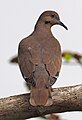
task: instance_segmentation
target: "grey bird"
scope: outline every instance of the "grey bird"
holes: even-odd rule
[[[60,70],[62,62],[62,58],[61,49],[60,43],[58,41],[53,35],[51,31],[51,27],[54,25],[60,25],[64,27],[67,31],[67,27],[61,22],[58,14],[54,11],[46,11],[42,13],[37,21],[36,25],[35,26],[34,30],[31,35],[30,35],[22,40],[21,41],[19,44],[18,53],[18,61],[19,65],[22,75],[26,82],[30,84],[31,87],[30,100],[29,100],[31,105],[36,106],[49,106],[53,104],[53,99],[52,101],[51,93],[52,85],[56,82],[57,78],[59,75]]]

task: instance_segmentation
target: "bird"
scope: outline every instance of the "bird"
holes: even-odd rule
[[[50,10],[46,11],[44,11],[39,17],[35,25],[33,32],[28,36],[22,39],[19,44],[18,49],[18,61],[19,67],[23,77],[28,84],[30,84],[31,88],[30,96],[29,101],[32,106],[50,106],[53,104],[53,100],[51,96],[52,86],[56,81],[59,75],[61,67],[62,61],[61,46],[57,39],[53,36],[51,29],[52,26],[55,25],[59,25],[63,27],[67,30],[69,29],[60,21],[60,18],[57,12]]]

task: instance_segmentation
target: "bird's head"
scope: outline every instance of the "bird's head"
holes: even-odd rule
[[[67,31],[68,29],[60,20],[58,13],[54,11],[46,11],[44,12],[40,15],[40,16],[38,20],[38,23],[43,23],[47,26],[53,27],[51,26],[55,25],[59,25],[63,26]]]

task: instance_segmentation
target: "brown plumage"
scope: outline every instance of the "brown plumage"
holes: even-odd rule
[[[68,28],[60,21],[59,15],[56,12],[52,11],[44,11],[40,16],[35,26],[35,28],[32,34],[22,40],[19,45],[18,54],[18,61],[20,69],[24,79],[26,80],[26,82],[30,83],[31,87],[30,101],[31,105],[35,106],[40,105],[48,106],[52,105],[53,102],[51,96],[51,87],[56,81],[60,71],[62,59],[61,52],[61,47],[57,39],[52,35],[51,28],[54,25],[58,24],[62,26],[66,29]]]

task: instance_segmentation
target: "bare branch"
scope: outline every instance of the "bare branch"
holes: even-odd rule
[[[29,104],[29,94],[25,94],[13,96],[11,96],[7,98],[1,98],[0,101],[0,120],[19,120],[29,118],[36,117],[52,113],[57,113],[73,111],[82,111],[82,84],[79,85],[66,87],[57,88],[53,89],[52,96],[54,102],[52,106],[48,107],[42,107],[44,106],[39,107],[38,105],[38,107],[34,107]]]

